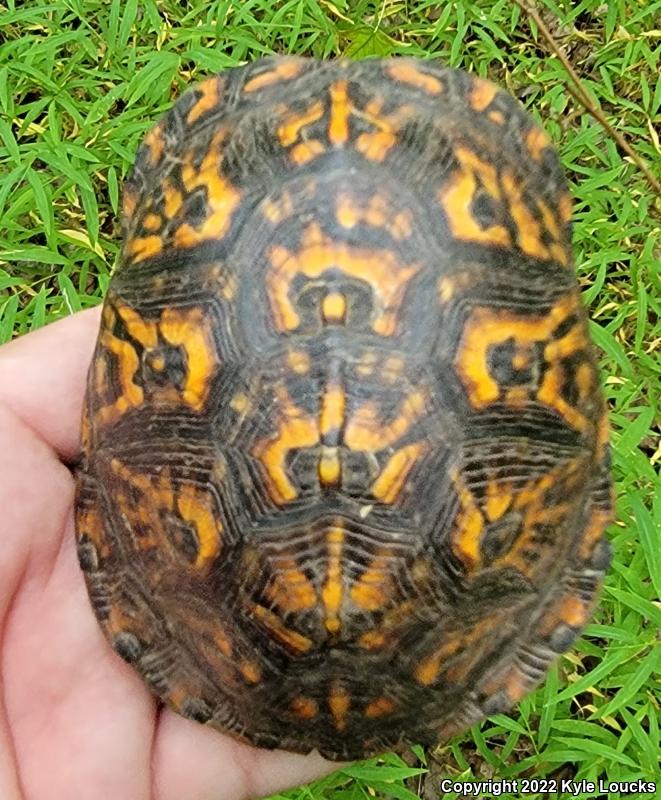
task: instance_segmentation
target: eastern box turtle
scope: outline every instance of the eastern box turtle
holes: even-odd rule
[[[78,551],[95,613],[114,649],[137,669],[158,697],[181,714],[259,745],[352,760],[404,742],[435,743],[491,713],[506,710],[541,680],[554,656],[565,651],[588,620],[610,553],[602,533],[611,515],[607,422],[570,252],[570,196],[551,142],[510,95],[467,73],[409,59],[322,62],[296,58],[267,58],[208,79],[185,94],[147,135],[123,194],[123,259],[110,285],[88,383],[77,499]]]

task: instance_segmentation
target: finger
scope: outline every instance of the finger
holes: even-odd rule
[[[154,721],[154,702],[135,673],[113,653],[95,621],[76,557],[72,517],[73,479],[50,448],[6,409],[0,408],[0,612],[1,653],[0,665],[0,799],[17,799],[12,761],[19,763],[22,796],[36,800],[51,798],[127,798],[143,800],[149,799],[149,758]]]
[[[94,348],[99,322],[100,308],[95,308],[70,316],[0,347],[0,405],[4,405],[56,451],[65,460],[73,459],[80,447],[80,424],[86,376]]]
[[[180,717],[166,708],[162,713],[155,740],[152,761],[152,772],[154,777],[153,800],[245,800],[264,797],[280,790],[305,783],[337,769],[340,765],[331,763],[315,753],[304,756],[280,751],[260,750],[240,743],[229,737]]]
[[[51,450],[30,431],[7,409],[0,406],[0,508],[0,622],[0,798],[18,800],[25,788],[25,775],[21,775],[19,788],[17,759],[23,748],[23,743],[14,725],[16,692],[12,643],[13,625],[22,596],[21,587],[36,579],[46,580],[61,544],[60,528],[67,514],[72,495],[71,476],[58,461]],[[33,631],[38,624],[33,620],[28,622],[27,630]],[[34,698],[34,687],[28,686],[29,699]],[[44,653],[44,643],[40,643],[39,657]],[[25,666],[21,664],[18,668],[23,675]]]
[[[73,546],[69,546],[74,531],[69,523],[65,541],[46,581],[34,579],[24,586],[9,615],[5,637],[5,677],[7,711],[13,735],[26,798],[37,800],[72,798],[150,800],[149,754],[154,723],[155,704],[134,672],[119,660],[105,641],[92,614]]]

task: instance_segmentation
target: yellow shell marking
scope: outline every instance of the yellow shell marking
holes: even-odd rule
[[[144,396],[142,387],[135,383],[134,379],[140,367],[140,362],[136,349],[128,342],[113,335],[111,331],[118,313],[122,316],[130,336],[147,347],[156,343],[156,334],[149,324],[142,321],[135,311],[125,306],[120,306],[117,311],[110,305],[105,305],[102,317],[102,331],[100,337],[100,346],[114,355],[117,359],[117,374],[119,382],[120,393],[115,402],[102,407],[97,414],[101,425],[115,421],[130,408],[137,407],[143,402]],[[99,397],[103,398],[108,388],[108,371],[97,366],[94,373],[95,381],[95,389]],[[104,362],[97,360],[97,365]]]
[[[261,680],[261,670],[258,664],[254,661],[244,660],[239,665],[239,670],[246,681],[251,684],[258,684]]]
[[[382,424],[377,407],[372,400],[361,405],[347,421],[344,436],[345,445],[354,451],[375,452],[388,448],[394,448],[397,443],[424,413],[428,396],[422,391],[415,391],[404,399],[398,415],[386,425]],[[425,451],[425,446],[421,443],[410,443],[394,451],[370,489],[375,497],[385,503],[393,503],[399,495],[413,466]]]
[[[292,350],[288,352],[287,359],[288,366],[297,374],[302,375],[306,374],[309,372],[311,364],[309,354],[302,350]]]
[[[176,484],[165,471],[156,477],[134,471],[117,458],[113,458],[110,465],[114,474],[142,496],[145,502],[139,502],[135,505],[128,502],[128,498],[122,491],[118,495],[118,504],[123,514],[130,523],[150,531],[150,535],[133,539],[136,549],[158,548],[164,546],[170,550],[169,539],[159,512],[165,510],[192,524],[196,531],[198,547],[193,569],[205,571],[221,552],[223,527],[215,512],[211,497],[191,484],[184,483]]]
[[[555,409],[565,420],[571,426],[581,432],[586,432],[592,426],[590,420],[562,397],[560,393],[565,381],[564,371],[559,365],[548,370],[537,395],[539,402]]]
[[[165,150],[165,141],[163,137],[163,127],[160,122],[150,130],[145,137],[144,142],[148,149],[149,155],[149,161],[152,166],[156,166],[162,158]]]
[[[338,381],[330,381],[322,397],[320,416],[320,428],[322,436],[327,436],[331,433],[340,429],[344,422],[346,398],[344,388]]]
[[[577,367],[575,380],[578,391],[578,395],[582,402],[586,401],[594,389],[597,377],[591,364],[582,363]]]
[[[333,83],[330,89],[330,110],[328,132],[328,136],[329,140],[333,146],[339,146],[343,145],[347,142],[349,135],[349,119],[352,109],[348,98],[347,83],[344,79]]]
[[[558,209],[560,220],[566,224],[572,219],[573,204],[571,196],[569,193],[563,193],[558,199]]]
[[[213,640],[218,649],[226,658],[231,658],[233,649],[231,641],[226,632],[216,620],[216,625],[212,635]],[[206,627],[203,631],[206,632]]]
[[[389,459],[371,488],[372,494],[384,503],[391,504],[395,502],[405,484],[411,470],[426,449],[422,443],[414,443],[405,446],[395,452]]]
[[[347,193],[340,193],[337,199],[336,208],[337,221],[344,227],[350,229],[361,223],[386,230],[397,241],[412,235],[412,215],[410,211],[405,210],[394,213],[390,198],[380,193],[373,194],[367,201]]]
[[[588,430],[591,424],[585,416],[562,397],[562,389],[566,380],[561,361],[568,356],[581,351],[587,347],[585,329],[580,321],[557,341],[548,341],[556,326],[576,311],[578,300],[573,296],[568,296],[558,301],[549,314],[541,317],[524,316],[502,309],[475,308],[466,324],[455,361],[457,371],[473,408],[482,409],[501,398],[501,388],[489,372],[488,353],[490,347],[501,344],[513,338],[516,344],[518,354],[533,353],[536,344],[546,342],[544,357],[549,365],[535,396],[532,388],[528,396],[555,410],[573,427],[582,432]],[[515,395],[513,405],[521,405],[521,398]]]
[[[408,280],[421,269],[417,264],[401,264],[391,251],[357,248],[332,240],[323,233],[317,223],[313,222],[306,229],[300,251],[293,252],[280,245],[273,246],[270,251],[270,259],[273,267],[267,275],[267,289],[276,325],[279,331],[291,331],[298,327],[300,318],[290,298],[292,282],[301,275],[312,280],[320,277],[328,269],[337,268],[349,276],[363,281],[369,285],[378,304],[379,311],[373,322],[373,330],[380,335],[389,336],[395,332],[397,316]]]
[[[596,428],[597,437],[596,441],[597,455],[600,461],[604,460],[610,439],[610,422],[602,403],[601,414],[597,423],[597,430]]]
[[[387,645],[396,633],[398,627],[407,621],[415,610],[416,604],[411,600],[407,600],[385,610],[381,627],[377,629],[370,630],[363,634],[358,641],[359,646],[364,649],[371,650],[381,649]]]
[[[303,128],[321,119],[323,115],[324,109],[321,100],[315,102],[305,111],[301,113],[289,115],[284,122],[278,128],[276,134],[281,145],[285,147],[288,147],[296,143]]]
[[[83,536],[87,536],[97,549],[100,558],[106,558],[110,553],[102,519],[99,510],[93,506],[79,511],[77,517],[77,531],[79,540]]]
[[[172,626],[177,630],[184,626],[192,634],[199,645],[206,659],[216,667],[221,668],[223,679],[227,675],[227,680],[233,682],[235,677],[232,663],[231,670],[228,661],[234,654],[234,649],[231,637],[217,615],[212,619],[201,610],[205,607],[203,603],[195,605],[196,613],[191,613],[191,606],[176,603],[172,603],[170,610]]]
[[[132,308],[123,304],[113,306],[107,305],[103,315],[103,328],[100,339],[100,345],[117,357],[120,394],[116,401],[101,408],[98,413],[101,424],[113,423],[128,410],[138,406],[144,401],[144,389],[135,382],[135,378],[142,366],[136,349],[131,343],[112,335],[111,330],[116,315],[121,319],[130,338],[141,345],[147,353],[159,346],[159,335],[173,346],[181,346],[187,354],[187,369],[184,390],[180,393],[174,386],[150,387],[151,397],[157,403],[185,403],[197,412],[203,409],[218,365],[208,324],[200,307],[182,311],[171,309],[164,310],[158,322],[146,321]],[[107,374],[96,371],[95,388],[101,398],[106,392]],[[161,356],[155,356],[152,363],[153,369],[162,369],[166,366]]]
[[[181,191],[176,188],[168,181],[166,181],[163,186],[164,207],[167,218],[172,219],[177,215],[183,204],[183,197]]]
[[[354,604],[365,611],[374,611],[384,608],[392,594],[392,578],[389,572],[389,567],[392,562],[392,554],[387,551],[372,559],[369,566],[352,586],[350,592],[351,599]]]
[[[190,125],[195,122],[208,111],[214,108],[219,102],[220,79],[216,76],[199,83],[195,90],[200,96],[187,114],[187,121]]]
[[[136,628],[138,623],[134,616],[126,613],[119,604],[113,603],[110,607],[109,615],[107,619],[103,624],[107,634],[111,638],[121,633],[128,632],[136,632]]]
[[[383,367],[383,371],[382,375],[385,382],[393,385],[401,376],[405,366],[402,358],[397,356],[398,357],[391,357],[387,359]]]
[[[324,486],[335,486],[340,483],[342,471],[338,448],[324,446],[322,449],[318,467],[318,473],[320,484]]]
[[[611,509],[593,508],[588,523],[580,541],[579,554],[581,558],[588,558],[592,552],[595,545],[600,539],[606,526],[612,522],[613,516]]]
[[[153,213],[147,213],[144,218],[142,223],[145,229],[152,232],[157,231],[161,227],[162,221],[161,217],[157,214]]]
[[[362,378],[372,374],[378,362],[378,358],[376,353],[372,351],[369,351],[363,355],[356,366],[356,371]]]
[[[154,256],[160,253],[163,248],[163,241],[160,236],[154,234],[144,237],[138,237],[129,240],[125,247],[125,253],[132,258],[133,262],[138,262],[150,257]]]
[[[504,226],[495,224],[482,228],[473,217],[470,207],[480,185],[496,203],[502,203],[502,195],[497,179],[496,168],[487,161],[481,159],[469,149],[459,146],[455,150],[455,155],[461,166],[451,177],[449,182],[442,186],[439,193],[439,199],[445,211],[450,230],[459,239],[507,247],[511,245],[510,235]]]
[[[324,322],[329,323],[342,324],[345,320],[347,308],[346,299],[342,294],[335,292],[331,292],[324,297],[322,303],[322,315]]]
[[[375,650],[383,648],[387,642],[386,636],[383,632],[375,630],[365,632],[367,633],[362,634],[358,642],[361,648],[368,650]]]
[[[554,259],[564,266],[570,262],[570,253],[561,231],[560,220],[564,222],[567,212],[565,200],[560,200],[557,218],[544,201],[536,199],[535,204],[542,217],[542,224],[536,219],[524,198],[524,186],[517,181],[511,171],[504,172],[500,181],[495,167],[467,148],[458,145],[455,149],[455,155],[461,166],[441,188],[438,197],[446,213],[448,224],[453,234],[460,239],[495,245],[512,246],[510,235],[504,225],[494,224],[482,229],[471,213],[471,206],[479,187],[488,194],[497,205],[508,209],[516,228],[517,244],[526,255],[545,260]],[[543,229],[553,241],[547,248],[542,240]]]
[[[323,145],[319,140],[311,139],[313,140],[306,141],[299,143],[292,148],[290,152],[292,160],[296,166],[303,166],[326,151]]]
[[[452,537],[452,545],[455,552],[462,561],[469,572],[475,569],[480,564],[480,545],[485,523],[484,517],[473,495],[465,485],[458,471],[453,471],[452,478],[459,500],[460,508],[455,521],[455,530]]]
[[[291,196],[287,191],[283,191],[281,195],[276,200],[266,199],[262,205],[262,210],[264,215],[268,221],[274,224],[278,224],[293,214],[294,208],[293,202]]]
[[[533,160],[538,161],[541,159],[542,151],[551,145],[549,138],[543,130],[535,126],[529,130],[525,137],[525,144]]]
[[[577,488],[577,483],[581,480],[580,465],[580,458],[561,464],[545,475],[531,479],[519,492],[515,498],[512,508],[523,513],[522,528],[515,545],[510,551],[499,558],[499,565],[506,566],[511,565],[523,574],[535,580],[524,552],[534,539],[535,533],[539,525],[550,525],[561,531],[570,511],[570,502],[547,505],[546,498],[549,490],[560,484],[564,487],[566,496],[570,497]],[[554,557],[558,557],[557,552]]]
[[[326,543],[328,562],[326,580],[321,592],[321,596],[325,611],[325,627],[329,633],[338,633],[341,627],[341,621],[339,617],[339,611],[341,607],[343,596],[342,555],[345,536],[344,530],[339,527],[332,527],[326,535]]]
[[[463,271],[452,275],[440,277],[437,286],[439,299],[442,305],[446,305],[461,291],[473,286],[481,276],[473,271]]]
[[[275,604],[285,612],[295,613],[313,608],[317,601],[316,593],[314,587],[308,578],[298,567],[294,560],[286,560],[278,564],[278,571],[274,573],[272,580],[265,591],[265,595]]]
[[[584,626],[586,622],[589,609],[587,608],[586,603],[581,600],[581,598],[574,596],[567,596],[562,606],[560,613],[561,619],[568,625],[578,627]]]
[[[449,657],[453,656],[459,651],[465,650],[470,654],[473,645],[482,638],[485,632],[498,628],[501,613],[497,612],[487,617],[475,625],[471,631],[461,631],[456,630],[446,633],[438,647],[419,663],[414,670],[414,678],[422,685],[431,685],[438,679],[445,664]],[[478,657],[485,651],[478,647],[476,651]]]
[[[219,554],[223,527],[215,512],[209,495],[190,485],[183,485],[177,495],[177,508],[182,519],[192,523],[196,529],[199,547],[194,566],[198,569],[203,569],[211,564]]]
[[[431,685],[437,679],[444,661],[448,656],[453,654],[460,646],[460,641],[456,634],[448,643],[441,646],[431,654],[422,660],[415,668],[414,673],[414,677],[417,682],[422,685],[427,686]]]
[[[490,105],[498,92],[498,88],[491,82],[481,78],[473,77],[473,86],[470,92],[469,98],[469,102],[472,109],[477,112],[482,112]]]
[[[299,61],[295,59],[287,60],[281,59],[277,66],[270,70],[257,75],[246,83],[243,88],[244,92],[251,93],[276,84],[284,80],[289,80],[299,75],[303,69],[303,64]]]
[[[125,187],[122,194],[122,214],[125,219],[129,219],[134,215],[137,205],[138,195],[133,191]]]
[[[563,242],[563,237],[559,225],[560,220],[551,210],[547,204],[541,200],[537,200],[536,205],[541,213],[543,222],[546,230],[554,240],[549,246],[549,250],[552,256],[560,263],[564,266],[568,265],[571,257],[571,253],[568,243]]]
[[[373,401],[368,401],[358,408],[347,422],[344,438],[345,444],[353,450],[367,452],[376,452],[394,445],[425,412],[427,400],[427,396],[425,392],[418,390],[405,397],[402,403],[398,416],[385,426],[379,418],[377,407]]]
[[[390,77],[400,82],[408,84],[423,90],[431,95],[439,95],[443,90],[443,84],[436,78],[430,75],[421,72],[415,64],[409,61],[396,59],[388,64],[387,70]]]
[[[279,642],[297,653],[301,654],[308,651],[312,648],[313,644],[312,640],[286,627],[282,620],[276,614],[262,606],[256,604],[251,607],[251,615],[276,638]]]
[[[493,522],[501,518],[510,507],[513,500],[513,493],[511,483],[501,483],[492,481],[487,484],[486,491],[486,499],[485,510],[486,516],[489,522]]]
[[[343,731],[346,727],[346,719],[351,703],[350,697],[346,690],[339,682],[334,681],[329,688],[328,704],[333,720],[334,726],[337,731]]]
[[[516,226],[518,243],[522,251],[528,255],[545,260],[550,258],[549,250],[543,243],[541,237],[541,226],[535,219],[523,200],[523,187],[516,181],[511,173],[507,172],[503,176],[503,187],[507,195],[511,215]]]
[[[141,404],[144,396],[142,388],[132,381],[139,368],[140,364],[136,350],[131,344],[109,334],[101,336],[102,345],[117,357],[119,366],[118,375],[121,389],[121,393],[114,406],[116,411],[122,412]],[[100,415],[102,422],[109,421],[106,417],[111,417],[112,407],[103,409]]]
[[[397,141],[397,136],[393,131],[385,130],[369,133],[361,133],[356,140],[356,148],[367,160],[379,163],[383,162]]]
[[[540,631],[543,635],[547,635],[555,629],[558,625],[563,624],[571,626],[582,627],[587,619],[590,609],[591,604],[585,602],[570,589],[568,590],[545,612],[544,617],[540,624]]]
[[[392,699],[385,697],[380,697],[371,702],[365,707],[364,712],[365,717],[370,718],[377,718],[392,713],[395,708],[395,704]]]
[[[283,385],[279,384],[276,388],[278,422],[276,431],[274,436],[257,444],[251,454],[260,460],[266,471],[270,495],[275,503],[280,504],[293,500],[298,496],[286,473],[286,456],[294,448],[311,447],[319,443],[319,431],[317,421],[297,406],[291,398]]]
[[[247,395],[243,392],[239,392],[232,397],[230,401],[230,406],[237,414],[242,416],[245,415],[250,408],[250,401]]]
[[[187,156],[182,167],[182,180],[186,189],[189,194],[199,188],[205,188],[209,214],[198,230],[186,222],[182,223],[173,236],[175,246],[190,247],[212,239],[220,239],[228,232],[233,214],[241,201],[241,192],[218,172],[221,161],[221,147],[226,134],[225,130],[221,129],[213,137],[208,150],[199,168],[195,167],[192,154]]]
[[[569,265],[571,258],[571,252],[569,244],[562,235],[560,223],[566,211],[560,204],[557,217],[545,202],[539,199],[535,201],[536,206],[542,217],[542,223],[538,222],[525,202],[523,195],[523,187],[517,183],[511,173],[506,172],[503,176],[502,183],[505,190],[511,216],[517,227],[517,241],[522,251],[528,255],[538,258],[547,260],[554,259],[563,266]],[[552,241],[548,246],[543,243],[542,237],[544,231]]]
[[[414,111],[413,107],[409,105],[402,106],[395,112],[388,116],[381,115],[378,110],[379,106],[369,104],[365,109],[356,112],[361,118],[371,124],[376,130],[362,133],[356,139],[356,150],[369,160],[380,164],[385,160],[393,146],[397,143],[398,133],[405,120],[411,116]]]
[[[371,126],[373,130],[361,133],[355,140],[355,149],[369,160],[379,162],[383,161],[397,141],[397,133],[404,119],[412,114],[412,106],[403,106],[390,116],[381,116],[381,102],[370,101],[365,108],[357,108],[348,93],[348,83],[344,78],[330,84],[326,136],[331,147],[340,148],[351,145],[350,122],[352,115]],[[326,146],[318,139],[306,133],[304,129],[324,117],[324,103],[316,100],[308,109],[301,113],[287,114],[286,109],[279,109],[285,120],[279,127],[276,134],[281,144],[288,148],[291,161],[298,166],[305,165],[327,150]],[[421,85],[432,88],[435,80],[430,76],[423,76],[421,72],[416,80]],[[264,76],[259,76],[246,86],[254,85]],[[412,80],[413,75],[409,69],[407,73]]]
[[[318,704],[314,699],[303,696],[299,696],[292,699],[290,703],[290,709],[294,715],[300,719],[307,720],[314,719],[318,713]]]
[[[186,404],[196,411],[202,410],[210,391],[212,378],[218,366],[214,351],[213,341],[209,325],[201,308],[193,308],[189,310],[164,309],[159,326],[162,335],[170,344],[183,347],[187,358],[187,370],[182,398]]]

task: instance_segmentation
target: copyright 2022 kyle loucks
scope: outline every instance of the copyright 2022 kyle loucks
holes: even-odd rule
[[[658,782],[641,780],[629,781],[600,779],[596,781],[561,779],[511,779],[462,782],[450,779],[442,779],[439,783],[441,797],[446,793],[455,792],[460,795],[481,798],[498,797],[505,794],[529,795],[543,793],[551,793],[564,797],[592,795],[605,795],[615,793],[622,795],[635,794],[643,795],[648,794],[652,797],[658,797]]]

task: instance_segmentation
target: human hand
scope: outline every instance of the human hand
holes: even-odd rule
[[[265,795],[315,778],[333,767],[317,754],[305,756],[254,749],[160,707],[136,673],[110,648],[94,618],[75,554],[72,506],[75,482],[66,464],[74,459],[79,448],[81,409],[86,375],[99,322],[98,310],[86,311],[0,347],[0,684],[0,799],[7,800],[241,800]]]

